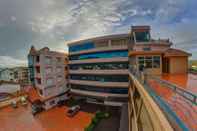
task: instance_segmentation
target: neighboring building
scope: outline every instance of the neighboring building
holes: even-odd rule
[[[58,102],[66,97],[66,94],[65,94],[68,90],[67,83],[67,79],[65,79],[65,72],[66,66],[65,59],[67,59],[67,55],[66,54],[53,51],[50,51],[49,48],[45,47],[39,50],[37,50],[32,46],[29,53],[28,57],[28,61],[30,74],[30,80],[32,84],[36,89],[38,93],[41,98],[39,98],[45,102],[45,109],[48,109],[56,105]]]
[[[19,83],[23,85],[24,85],[29,83],[28,74],[28,68],[26,67],[17,67],[13,68],[6,68],[1,70],[0,73],[0,80],[6,81],[10,81]]]
[[[188,58],[191,54],[188,53],[177,49],[171,48],[172,43],[168,40],[155,40],[151,39],[150,31],[150,27],[148,26],[133,26],[132,28],[131,35],[131,39],[133,39],[133,43],[130,43],[130,50],[129,55],[132,60],[131,65],[132,66],[138,71],[142,71],[145,69],[148,74],[155,74],[159,75],[163,73],[173,73],[171,74],[178,73],[187,73],[188,69]]]
[[[29,84],[29,80],[28,75],[29,74],[28,69],[27,67],[15,67],[14,69],[13,67],[14,73],[14,81],[21,83],[22,85],[26,85]]]
[[[7,81],[0,81],[0,94],[5,93],[12,94],[17,92],[21,90],[21,87],[19,83]]]
[[[68,43],[69,49],[69,83],[72,93],[78,96],[85,97],[89,101],[93,101],[97,103],[119,105],[128,97],[128,38],[129,38],[128,34],[122,34],[118,35],[113,35],[94,38],[78,41]]]
[[[4,68],[6,69],[2,69],[0,73],[0,80],[7,81],[11,81],[16,82],[15,75],[14,74],[14,70],[11,68]]]

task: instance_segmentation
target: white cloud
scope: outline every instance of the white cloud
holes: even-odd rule
[[[27,61],[23,60],[16,59],[9,56],[0,56],[0,67],[10,67],[23,66],[27,66]]]

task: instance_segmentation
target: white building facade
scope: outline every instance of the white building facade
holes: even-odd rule
[[[63,100],[61,99],[66,98],[66,93],[68,90],[67,83],[68,83],[66,78],[65,80],[65,60],[66,54],[57,52],[51,51],[46,47],[41,49],[37,51],[34,47],[32,47],[28,56],[29,66],[31,70],[31,72],[30,76],[33,77],[30,79],[34,82],[32,84],[34,85],[42,99],[45,100],[45,109],[48,109],[56,105],[57,105],[58,101]]]

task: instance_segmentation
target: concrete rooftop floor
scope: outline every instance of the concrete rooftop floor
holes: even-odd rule
[[[162,85],[156,81],[154,80],[149,80],[149,83],[151,87],[155,92],[155,93],[163,99],[171,108],[177,115],[185,124],[190,130],[197,130],[197,106],[193,104],[192,104],[187,100],[169,88]],[[161,79],[166,80],[179,86],[181,87],[179,88],[183,88],[188,91],[192,92],[192,93],[197,95],[197,75],[189,74],[185,74],[173,75],[165,74],[160,77]]]

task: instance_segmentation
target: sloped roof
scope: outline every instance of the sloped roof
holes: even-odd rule
[[[171,48],[167,49],[164,53],[164,57],[168,57],[177,56],[191,56],[191,54],[186,52],[182,50]]]

